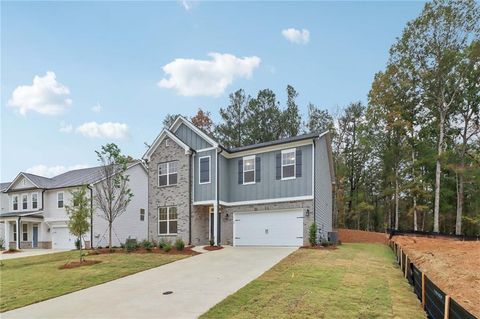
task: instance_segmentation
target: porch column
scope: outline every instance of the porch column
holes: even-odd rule
[[[17,230],[16,235],[17,233],[16,244],[16,249],[19,250],[20,248],[20,218],[19,216],[16,220],[16,224],[15,226]]]
[[[4,232],[5,238],[4,242],[5,250],[8,250],[10,248],[9,246],[11,234],[10,236],[10,222],[7,220],[4,221],[4,226],[5,230]]]
[[[214,217],[214,225],[213,223],[214,229],[214,245],[217,246],[219,245],[218,240],[218,206],[216,202],[215,202],[213,206],[214,208],[214,213],[213,211]]]

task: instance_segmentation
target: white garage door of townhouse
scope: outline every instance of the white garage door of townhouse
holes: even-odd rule
[[[303,246],[303,211],[301,210],[267,211],[260,212],[234,213],[234,246]]]
[[[75,249],[75,236],[72,235],[69,231],[68,227],[53,227],[52,230],[52,248],[55,249]]]

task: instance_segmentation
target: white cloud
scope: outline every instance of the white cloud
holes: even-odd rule
[[[165,65],[162,69],[168,77],[161,79],[158,85],[164,88],[175,89],[178,94],[185,96],[220,96],[235,78],[251,78],[254,69],[260,65],[261,61],[260,57],[254,56],[239,58],[231,54],[209,53],[211,60],[200,60],[179,58]]]
[[[189,1],[185,0],[182,0],[180,1],[185,10],[189,11],[191,9],[191,5]]]
[[[76,132],[80,133],[84,136],[92,138],[118,139],[122,139],[128,137],[129,133],[129,129],[127,124],[121,123],[108,122],[102,123],[92,122],[88,122],[81,125],[76,128]]]
[[[289,41],[296,44],[307,44],[309,41],[310,36],[310,32],[306,29],[298,30],[300,29],[291,28],[286,29],[282,30],[282,35]]]
[[[56,115],[61,113],[72,104],[72,100],[69,97],[70,91],[68,87],[56,81],[56,76],[54,72],[48,71],[45,76],[35,76],[32,85],[25,85],[19,86],[14,90],[10,99],[8,105],[19,109],[20,114],[25,115],[30,111],[32,111],[47,115]]]
[[[85,168],[89,167],[89,165],[83,164],[79,164],[71,166],[55,165],[57,166],[48,166],[41,164],[32,167],[26,170],[27,173],[29,173],[46,177],[52,177],[63,173],[67,171]]]
[[[73,131],[73,126],[70,124],[66,124],[66,123],[62,121],[60,124],[59,132],[65,133],[69,133]]]
[[[97,102],[97,104],[91,108],[92,111],[96,113],[98,113],[102,110],[102,106]]]

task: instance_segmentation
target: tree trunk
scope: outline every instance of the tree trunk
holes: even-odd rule
[[[435,189],[434,212],[434,227],[433,231],[439,233],[439,213],[440,197],[441,175],[441,159],[443,151],[444,127],[445,116],[444,111],[440,111],[439,135],[437,150],[436,170],[435,177]]]
[[[83,261],[82,246],[82,240],[80,235],[79,239],[80,245],[79,244],[80,258],[80,263],[84,262]]]
[[[113,222],[109,221],[109,249],[112,250],[112,223]]]
[[[413,213],[414,227],[414,231],[416,231],[418,230],[417,219],[417,206],[416,189],[413,194]],[[416,188],[416,184],[415,167],[415,151],[413,145],[412,146],[412,174],[413,184],[414,188]]]
[[[457,204],[456,219],[456,223],[455,234],[457,235],[461,235],[462,233],[462,216],[463,212],[464,196],[464,180],[463,171],[461,171],[457,173]],[[461,163],[461,165],[460,169],[463,170],[463,163]]]
[[[398,169],[396,169],[395,176],[395,230],[398,230],[399,226],[399,193],[398,174]]]

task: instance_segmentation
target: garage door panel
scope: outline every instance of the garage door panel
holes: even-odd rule
[[[245,246],[253,245],[266,246],[299,246],[303,245],[303,210],[295,211],[273,211],[263,212],[241,213],[236,213],[234,221],[235,234],[234,245]]]
[[[72,235],[69,231],[68,227],[53,227],[52,230],[52,247],[55,249],[74,249],[75,247],[75,236]]]

